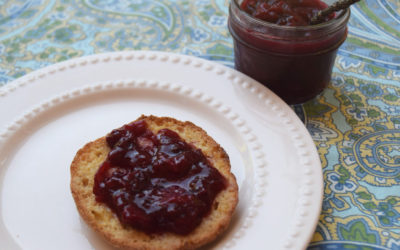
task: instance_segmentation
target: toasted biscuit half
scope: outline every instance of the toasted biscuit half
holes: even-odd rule
[[[208,216],[204,218],[199,226],[193,231],[187,235],[178,235],[173,233],[151,234],[147,234],[131,227],[122,225],[117,217],[107,205],[96,201],[93,191],[94,177],[97,171],[107,156],[110,150],[104,137],[88,143],[78,151],[71,165],[71,181],[70,185],[73,197],[80,215],[87,224],[101,235],[115,247],[126,249],[193,249],[199,247],[212,241],[228,227],[238,201],[238,188],[235,177],[231,172],[231,168],[228,156],[222,147],[217,143],[202,129],[190,122],[182,122],[169,117],[142,116],[136,120],[142,119],[146,121],[149,129],[154,133],[163,128],[167,128],[176,132],[183,140],[201,150],[211,163],[226,179],[228,186],[217,195],[212,206],[212,210]]]

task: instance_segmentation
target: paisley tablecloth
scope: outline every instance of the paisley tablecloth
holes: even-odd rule
[[[348,39],[339,49],[331,85],[321,96],[307,103],[293,107],[304,122],[316,144],[322,163],[325,183],[322,213],[309,249],[400,249],[400,0],[361,0],[357,5],[353,6]],[[233,66],[232,39],[227,28],[228,0],[222,0],[0,0],[0,86],[39,68],[71,58],[103,52],[127,50],[154,50],[169,51],[196,56]]]

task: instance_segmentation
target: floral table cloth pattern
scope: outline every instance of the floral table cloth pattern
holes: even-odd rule
[[[351,8],[352,14],[349,24],[349,36],[339,50],[330,87],[314,100],[292,107],[302,119],[313,138],[321,158],[325,184],[321,217],[308,249],[400,249],[400,2],[396,0],[362,0]],[[225,0],[33,0],[0,0],[0,86],[5,85],[15,79],[37,69],[71,58],[103,52],[129,50],[154,50],[169,51],[196,56],[233,66],[232,39],[227,28],[228,7],[229,1]]]

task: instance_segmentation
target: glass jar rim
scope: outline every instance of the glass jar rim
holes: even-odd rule
[[[233,2],[237,9],[241,12],[248,18],[256,24],[267,26],[271,28],[284,30],[291,31],[289,30],[296,31],[309,31],[321,29],[337,24],[337,22],[341,23],[343,22],[347,22],[350,16],[350,8],[345,9],[341,11],[340,12],[339,16],[336,17],[326,22],[319,23],[319,24],[303,26],[292,26],[280,25],[262,20],[254,17],[240,8],[240,7],[237,0],[231,0],[231,4]]]

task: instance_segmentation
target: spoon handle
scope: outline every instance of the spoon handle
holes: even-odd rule
[[[324,20],[325,17],[336,11],[337,11],[348,8],[351,5],[355,3],[361,1],[359,0],[341,0],[337,1],[325,9],[322,10],[318,12],[318,14],[314,16],[311,20],[311,23],[312,25],[320,23]]]

